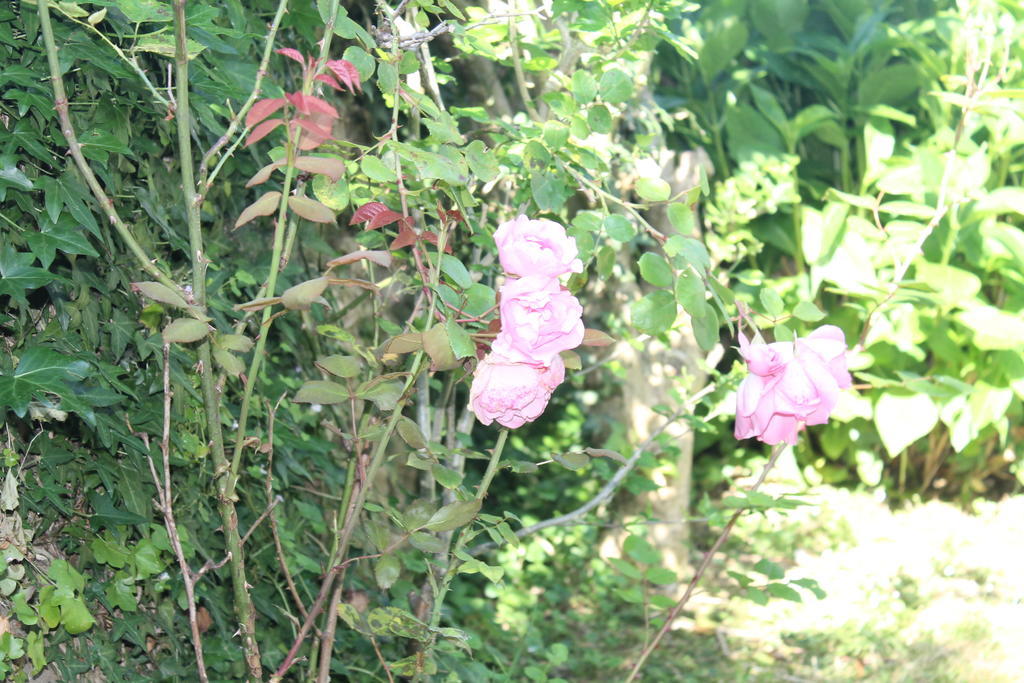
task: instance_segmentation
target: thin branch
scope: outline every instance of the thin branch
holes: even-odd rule
[[[635,679],[649,656],[658,645],[690,598],[694,590],[708,568],[713,557],[728,537],[739,518],[747,509],[741,508],[734,513],[712,546],[705,554],[692,579],[683,595],[667,615],[662,626],[654,638],[645,648],[625,681],[629,683]],[[749,490],[749,494],[757,491],[785,448],[785,442],[774,447],[768,461],[755,482]]]
[[[275,554],[283,574],[290,594],[303,619],[308,616],[307,610],[299,594],[292,575],[286,563],[276,520],[272,512],[269,517],[271,530],[275,548]],[[265,478],[264,485],[268,506],[268,511],[271,510],[271,502],[275,502],[272,485],[274,446],[274,431],[277,408],[286,395],[284,393],[272,409],[268,408],[268,421],[267,454],[268,458],[266,466],[267,473]]]
[[[49,0],[39,0],[38,7],[41,30],[47,55],[51,81],[54,92],[55,106],[68,147],[77,167],[108,220],[143,270],[166,286],[177,292],[181,292],[181,288],[159,267],[151,260],[117,212],[112,201],[104,190],[83,154],[70,118],[67,95],[62,77],[49,11]]]
[[[203,156],[200,163],[198,191],[205,196],[224,163],[229,159],[244,138],[240,137],[220,160],[211,175],[207,170],[210,160],[219,151],[231,140],[245,116],[261,94],[262,81],[267,72],[267,67],[273,51],[274,42],[283,16],[287,8],[288,0],[279,0],[278,6],[267,35],[263,54],[257,72],[253,88],[247,100],[231,120],[226,131],[221,137]]]
[[[516,27],[516,22],[511,18],[508,23],[509,29],[509,44],[511,48],[515,78],[517,87],[530,118],[535,121],[543,121],[539,113],[535,107],[527,85],[523,68]]]
[[[169,355],[171,346],[164,343],[163,350],[163,427],[160,448],[163,461],[163,481],[162,485],[151,456],[147,452],[147,457],[152,477],[157,490],[159,504],[164,520],[164,524],[182,575],[187,599],[189,620],[198,674],[200,681],[206,683],[208,678],[205,666],[201,633],[198,625],[194,587],[195,579],[185,557],[174,515],[170,465],[170,434],[172,393],[170,387]]]

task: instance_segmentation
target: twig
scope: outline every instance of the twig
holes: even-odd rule
[[[187,599],[189,620],[199,678],[202,683],[206,683],[208,678],[205,666],[201,633],[198,625],[194,587],[195,579],[185,557],[174,515],[170,467],[170,433],[172,393],[170,389],[170,381],[169,360],[170,346],[164,343],[163,350],[163,427],[160,448],[163,461],[163,484],[161,482],[151,456],[147,453],[147,457],[152,477],[157,490],[158,499],[165,526],[182,575]]]
[[[389,683],[394,683],[394,680],[387,662],[383,656],[375,637],[371,634],[369,637],[370,639],[376,654],[387,676]]]
[[[40,27],[47,55],[51,81],[54,92],[56,110],[61,123],[61,130],[76,165],[102,210],[142,269],[163,284],[175,291],[181,292],[180,287],[160,268],[151,260],[117,212],[112,201],[104,190],[83,154],[70,118],[67,95],[62,77],[49,11],[49,0],[39,0],[38,4]]]
[[[747,509],[741,508],[734,513],[712,546],[705,554],[692,579],[683,595],[667,615],[662,626],[654,638],[643,651],[626,680],[629,683],[635,679],[649,656],[658,645],[690,598],[694,590],[708,568],[713,557],[726,540],[740,517]],[[770,457],[754,484],[749,488],[749,494],[757,491],[785,448],[785,442],[774,447]]]
[[[635,448],[631,456],[605,484],[593,498],[571,512],[524,527],[515,532],[520,539],[546,528],[575,524],[579,519],[611,498],[625,479],[636,466],[645,451],[665,429],[691,410],[702,398],[715,389],[715,385],[708,385],[687,400],[684,410],[676,413],[659,426],[648,438]],[[474,556],[497,547],[492,541],[476,546],[467,552]]]
[[[298,591],[292,575],[286,563],[276,520],[272,512],[269,517],[270,525],[275,548],[275,553],[286,582],[289,592],[302,617],[306,618],[308,613]],[[268,458],[266,468],[267,472],[264,485],[269,511],[271,503],[274,499],[272,487],[274,445],[273,444],[276,409],[287,394],[283,394],[274,407],[268,410],[268,423],[267,454]]]
[[[244,546],[251,535],[255,530],[272,512],[278,502],[276,499],[269,502],[267,507],[253,523],[247,532],[242,536],[241,543]]]
[[[515,78],[518,90],[531,119],[538,122],[543,121],[539,113],[535,107],[527,86],[523,69],[521,55],[517,37],[516,22],[510,18],[508,23],[509,29],[509,44],[511,48]]]
[[[244,137],[239,137],[225,155],[220,158],[212,173],[207,170],[210,160],[218,152],[231,140],[238,128],[240,123],[261,94],[261,83],[267,72],[267,67],[272,54],[274,42],[283,16],[288,4],[288,0],[279,0],[277,10],[268,32],[265,43],[264,50],[257,72],[253,88],[248,98],[241,108],[230,121],[227,129],[221,137],[203,156],[200,162],[198,191],[205,196],[224,163],[229,159],[242,141]]]

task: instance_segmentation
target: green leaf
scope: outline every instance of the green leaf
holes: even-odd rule
[[[796,602],[803,602],[800,593],[787,584],[777,583],[769,583],[764,590],[772,596]]]
[[[54,224],[44,217],[39,220],[39,230],[24,233],[25,240],[44,268],[49,268],[55,258],[56,250],[68,254],[74,254],[98,257],[98,252],[92,247],[81,228],[77,226],[68,226],[64,221]]]
[[[590,459],[585,453],[571,452],[564,453],[555,453],[551,456],[554,460],[568,469],[574,471],[581,469],[589,464]]]
[[[205,322],[191,318],[182,318],[171,321],[163,330],[161,335],[163,339],[164,343],[190,343],[198,341],[205,338],[209,334],[210,330],[209,325]]]
[[[692,316],[699,316],[704,315],[704,306],[706,302],[706,292],[703,280],[690,268],[687,268],[680,273],[675,282],[674,291],[676,299],[688,314]]]
[[[537,206],[542,211],[559,212],[572,192],[566,185],[564,177],[560,174],[549,171],[544,171],[537,173],[531,173],[530,183],[532,195]]]
[[[641,178],[636,181],[636,190],[638,195],[644,200],[654,202],[661,202],[669,199],[671,192],[671,188],[668,182],[660,178]]]
[[[458,501],[444,506],[434,513],[424,526],[424,528],[437,532],[454,530],[471,522],[481,508],[481,500],[474,499],[470,501]]]
[[[414,533],[410,537],[410,544],[417,549],[423,552],[430,553],[435,553],[444,552],[448,546],[439,538],[428,533],[419,531]]]
[[[69,384],[83,379],[89,374],[89,364],[83,361],[76,360],[43,346],[33,346],[24,352],[14,372],[10,375],[0,375],[0,409],[9,408],[20,417],[24,416],[32,399],[44,399],[46,395],[69,396],[73,394]]]
[[[620,558],[606,558],[606,561],[622,574],[628,578],[639,581],[643,578],[643,572],[634,565]]]
[[[444,487],[448,489],[453,489],[459,487],[463,479],[463,474],[438,464],[434,464],[430,469],[436,481]]]
[[[602,74],[599,85],[600,95],[603,100],[608,103],[615,104],[624,102],[630,98],[633,93],[634,84],[632,77],[620,69],[612,68]]]
[[[700,348],[706,351],[710,351],[718,341],[719,320],[714,307],[705,302],[699,315],[691,315],[691,321],[693,328],[695,338]]]
[[[382,381],[378,378],[364,383],[356,390],[356,397],[372,401],[380,411],[385,411],[393,410],[404,389],[402,383],[395,381]]]
[[[146,518],[127,510],[120,509],[115,506],[109,494],[101,493],[93,491],[87,495],[93,513],[91,520],[94,525],[101,527],[112,527],[147,523]]]
[[[693,208],[687,203],[676,202],[669,205],[667,209],[668,216],[671,223],[676,230],[683,235],[688,235],[693,233],[695,229],[695,218]]]
[[[189,304],[180,293],[158,282],[133,282],[131,286],[133,290],[138,292],[147,298],[158,302],[181,308],[188,308]]]
[[[292,402],[301,403],[309,403],[327,405],[338,404],[348,401],[352,395],[345,386],[334,382],[318,380],[314,380],[305,383],[295,395]]]
[[[333,355],[315,360],[315,365],[320,369],[335,376],[343,378],[350,378],[358,376],[362,369],[362,360],[354,356]]]
[[[381,557],[376,561],[374,572],[376,583],[380,589],[386,590],[393,585],[400,575],[401,571],[401,564],[398,558],[394,554]]]
[[[1024,339],[1024,317],[990,306],[976,306],[956,314],[955,320],[971,331],[974,345],[979,349],[988,350],[1012,350],[1020,348],[1021,339]]]
[[[589,71],[582,69],[578,69],[573,73],[571,85],[571,89],[574,97],[578,103],[584,105],[593,101],[597,94],[598,88],[598,84],[595,78]]]
[[[79,592],[85,589],[85,578],[66,560],[57,558],[52,562],[47,573],[59,588],[65,588],[72,592]]]
[[[801,301],[794,309],[793,314],[799,319],[805,322],[817,322],[825,317],[825,313],[820,310],[814,303],[807,301]]]
[[[449,339],[449,329],[447,325],[442,323],[437,323],[421,335],[423,347],[431,360],[431,369],[435,371],[451,370],[462,365],[455,357],[454,347]]]
[[[281,296],[281,302],[288,310],[308,310],[315,301],[321,297],[329,283],[327,277],[319,277],[294,285],[283,292]]]
[[[652,567],[647,570],[645,576],[646,580],[655,585],[668,585],[678,582],[678,577],[674,572],[668,569],[661,567]]]
[[[746,589],[746,598],[761,606],[767,605],[769,601],[769,597],[763,590],[748,586]]]
[[[587,118],[587,122],[590,127],[595,133],[604,134],[609,134],[612,130],[612,118],[608,109],[602,103],[591,107],[588,111]]]
[[[0,252],[0,296],[8,295],[16,301],[25,302],[24,295],[26,291],[34,290],[58,279],[57,277],[46,270],[31,265],[36,259],[35,255],[28,253],[16,252],[8,245],[4,245]]]
[[[426,439],[415,422],[407,417],[401,416],[397,425],[397,430],[400,436],[411,448],[417,449],[422,449],[427,447],[427,443]]]
[[[884,393],[875,405],[874,420],[883,444],[891,457],[895,457],[914,442],[930,433],[939,421],[939,409],[926,394],[906,394]]]
[[[487,149],[486,145],[481,140],[475,140],[465,147],[466,159],[472,172],[477,178],[486,183],[494,179],[498,174],[500,170],[496,155],[492,151]]]
[[[675,299],[671,293],[663,290],[657,290],[646,295],[631,305],[631,321],[633,326],[641,332],[653,335],[661,334],[671,328],[677,318],[677,308]]]
[[[612,239],[625,243],[633,239],[636,235],[636,230],[633,223],[625,216],[618,214],[611,214],[606,217],[603,222],[604,229],[607,235]]]
[[[442,254],[441,267],[443,273],[454,283],[460,288],[464,290],[469,288],[473,283],[471,276],[465,265],[457,258],[449,254]]]
[[[781,579],[784,575],[784,569],[778,564],[763,558],[754,565],[753,569],[758,572],[773,580]]]
[[[335,211],[341,211],[348,206],[350,199],[350,193],[349,184],[346,178],[341,178],[336,181],[325,175],[319,174],[312,179],[312,187],[314,195],[320,203]]]
[[[655,565],[661,562],[661,555],[647,540],[639,536],[630,534],[624,541],[623,548],[626,554],[636,561],[644,564]]]
[[[759,299],[766,315],[772,318],[780,318],[784,313],[785,309],[785,305],[780,295],[773,289],[766,286],[761,289],[759,293]]]
[[[84,602],[81,598],[75,597],[61,601],[60,608],[60,617],[61,623],[69,634],[73,635],[77,635],[88,630],[95,622]]]
[[[363,173],[369,178],[380,182],[389,183],[395,182],[397,178],[394,167],[390,167],[384,164],[379,158],[372,156],[364,156],[360,164],[360,167]]]
[[[640,257],[639,264],[640,271],[642,278],[653,286],[667,288],[673,286],[674,276],[671,267],[663,257],[653,252],[646,252]]]

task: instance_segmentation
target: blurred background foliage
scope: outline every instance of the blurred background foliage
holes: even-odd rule
[[[393,101],[380,80],[401,76],[410,89],[439,96],[451,117],[404,114],[403,125],[428,148],[465,142],[465,160],[441,167],[425,156],[413,197],[428,197],[432,177],[468,208],[479,230],[456,241],[456,255],[493,286],[491,227],[520,208],[570,225],[588,269],[569,284],[584,301],[588,323],[638,347],[682,333],[693,339],[669,402],[683,405],[705,375],[709,387],[693,411],[691,554],[700,551],[721,515],[716,501],[764,460],[762,448],[732,439],[731,393],[741,374],[734,349],[734,301],[754,310],[757,324],[780,340],[825,321],[842,326],[855,350],[856,390],[845,395],[829,426],[813,429],[794,451],[793,478],[877,494],[896,507],[938,497],[966,508],[1020,492],[1024,383],[1024,232],[1023,10],[1016,0],[712,0],[570,0],[480,4],[412,0],[409,31],[449,20],[454,30],[395,66],[375,52],[369,28],[380,20],[367,3],[345,3],[336,44],[362,73],[364,95],[337,95],[338,139],[365,146],[390,125]],[[161,305],[140,300],[129,286],[141,277],[70,161],[53,103],[34,2],[0,5],[0,394],[4,481],[0,505],[0,615],[0,672],[23,679],[47,667],[61,680],[190,680],[193,664],[182,586],[145,462],[161,420]],[[568,526],[547,528],[497,550],[487,562],[504,570],[498,582],[478,573],[455,582],[445,618],[468,632],[472,658],[454,648],[438,652],[439,668],[464,680],[597,680],[632,660],[685,568],[662,562],[663,547],[645,540],[654,525],[684,523],[623,502],[658,488],[656,472],[678,468],[679,444],[665,435],[648,449],[614,501]],[[145,249],[184,273],[188,243],[169,105],[169,4],[111,0],[55,5],[57,41],[82,149]],[[543,419],[513,434],[507,458],[525,463],[497,476],[484,510],[496,516],[514,513],[524,526],[568,512],[589,501],[618,468],[606,457],[562,467],[551,458],[589,446],[629,453],[637,446],[620,387],[638,369],[599,349],[556,395]],[[347,464],[309,406],[284,401],[278,413],[272,476],[282,540],[300,595],[315,596]],[[274,2],[188,5],[194,138],[202,150],[214,143],[252,86]],[[254,297],[269,258],[267,228],[229,229],[253,195],[241,186],[267,159],[256,145],[230,157],[204,198],[212,314],[221,328],[237,317],[231,305]],[[312,361],[334,347],[369,349],[400,328],[410,304],[399,301],[390,329],[353,294],[339,294],[334,309],[280,318],[268,354],[264,395],[272,402],[317,375]],[[224,555],[191,353],[173,346],[175,488],[187,555],[197,566]],[[752,601],[811,599],[821,591],[812,577],[789,579],[781,569],[807,537],[754,528],[734,542],[729,557],[755,558],[714,589]],[[279,665],[294,635],[273,543],[264,526],[253,534],[248,557],[266,664]],[[228,579],[211,573],[198,586],[208,666],[219,681],[243,678]],[[316,276],[326,260],[357,245],[380,249],[383,235],[304,224],[283,277],[288,286]],[[351,571],[346,600],[382,602],[413,611],[424,556],[410,548],[400,552],[400,577],[382,588],[370,566]],[[346,222],[354,207],[387,194],[389,181],[342,142],[336,151],[351,162],[348,177],[312,188]],[[354,680],[384,679],[370,642],[355,630],[339,629],[333,671]],[[718,655],[684,657],[672,650],[651,662],[650,680],[734,678]],[[291,2],[277,42],[313,54],[324,23],[317,3]],[[264,462],[252,464],[238,490],[241,528],[249,529],[266,507]],[[385,498],[399,505],[410,499],[404,457],[391,463]],[[692,240],[661,244],[648,228],[670,198],[667,225]],[[297,76],[275,59],[263,93],[279,97]],[[669,183],[680,153],[697,160],[687,188]],[[476,426],[462,441],[472,451],[490,446],[494,431]],[[406,653],[403,639],[381,642],[391,660]],[[619,554],[597,551],[616,530]],[[445,394],[464,403],[464,386]]]

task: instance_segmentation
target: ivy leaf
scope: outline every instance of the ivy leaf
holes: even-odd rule
[[[76,382],[87,376],[89,369],[88,363],[72,359],[43,346],[35,346],[25,351],[20,360],[12,375],[0,375],[0,409],[9,408],[20,417],[24,416],[31,400],[43,397],[47,394],[63,396],[72,394],[68,382]]]
[[[9,245],[5,245],[0,251],[0,296],[7,294],[16,301],[25,303],[24,295],[26,291],[35,290],[59,278],[45,269],[32,266],[37,257],[31,253],[14,251]]]
[[[53,261],[57,250],[69,254],[85,255],[99,257],[98,253],[89,243],[79,226],[70,226],[64,221],[58,224],[53,223],[45,219],[39,221],[39,230],[26,232],[24,236],[29,247],[38,258],[44,268],[49,268]]]

